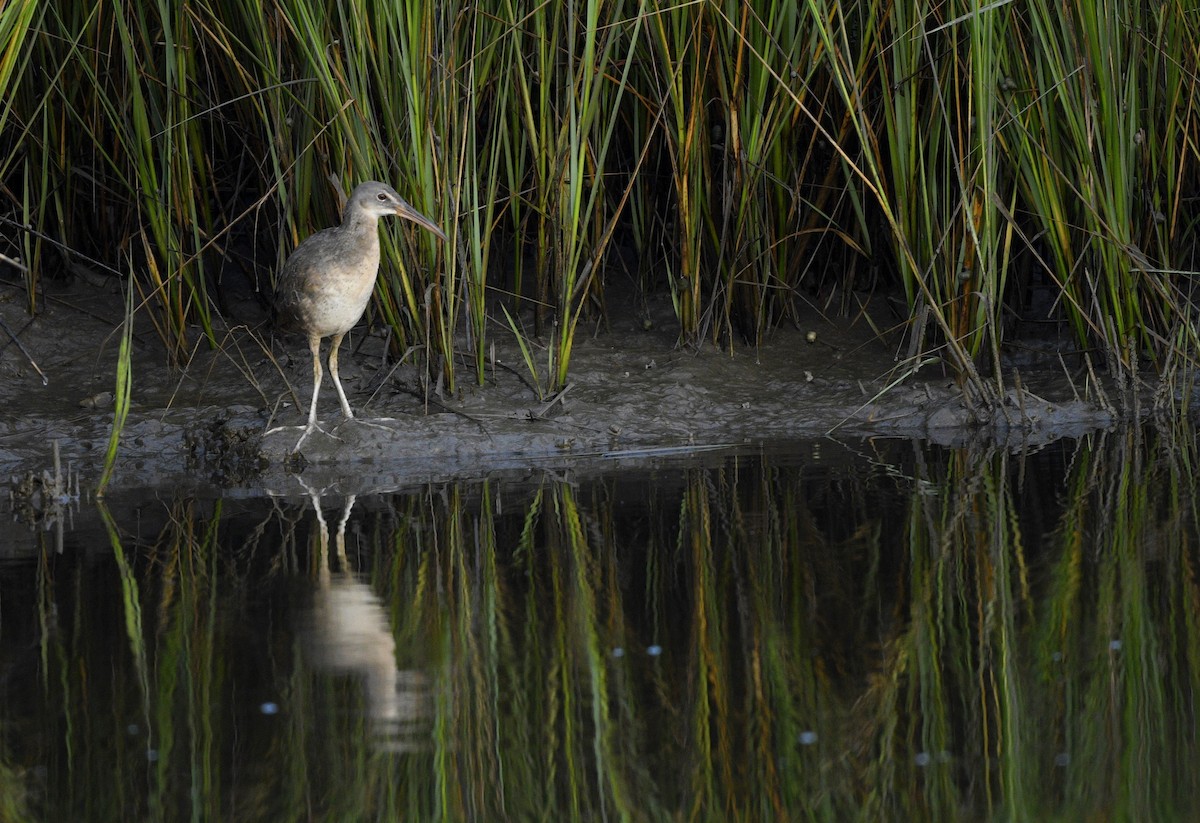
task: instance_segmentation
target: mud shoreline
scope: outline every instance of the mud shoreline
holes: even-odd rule
[[[1084,388],[1089,375],[1036,365],[1020,366],[1021,394],[1009,387],[1007,402],[985,419],[966,407],[948,372],[935,362],[910,375],[897,360],[897,340],[881,341],[864,322],[836,323],[816,317],[806,328],[780,328],[760,347],[682,349],[676,346],[669,305],[611,316],[607,328],[593,322],[578,332],[566,392],[542,401],[510,333],[498,328],[485,385],[476,387],[465,357],[460,365],[460,385],[454,396],[423,390],[412,366],[385,362],[385,340],[362,329],[343,347],[342,378],[358,419],[344,423],[328,378],[323,386],[319,417],[330,435],[315,433],[304,443],[302,460],[290,457],[299,428],[262,436],[270,427],[303,423],[312,369],[302,341],[253,333],[249,325],[230,325],[215,352],[198,343],[183,369],[169,369],[151,328],[136,329],[132,409],[125,429],[112,488],[289,485],[288,476],[299,470],[312,480],[368,489],[526,468],[610,466],[701,450],[755,450],[773,442],[814,438],[915,437],[953,445],[1033,446],[1116,424],[1117,414]],[[46,386],[20,348],[9,342],[0,351],[0,478],[16,478],[48,469],[54,440],[85,488],[98,478],[109,434],[121,301],[116,292],[79,284],[48,295],[43,312],[30,319],[15,284],[0,290],[0,315],[49,379]]]

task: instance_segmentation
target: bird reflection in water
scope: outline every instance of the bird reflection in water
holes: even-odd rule
[[[428,748],[430,697],[427,675],[419,670],[399,670],[396,663],[396,646],[384,604],[368,584],[351,569],[345,549],[345,531],[356,497],[349,494],[335,534],[337,572],[331,568],[329,553],[329,530],[321,507],[319,493],[305,485],[317,516],[317,584],[312,608],[304,624],[305,645],[314,669],[362,679],[367,719],[376,747],[390,751],[412,751]]]

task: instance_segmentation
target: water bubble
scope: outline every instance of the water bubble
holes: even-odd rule
[[[662,654],[662,647],[656,644],[647,647],[646,652],[649,656],[656,657]]]
[[[159,752],[155,749],[148,749],[146,753],[147,760],[150,762],[157,762],[159,758]]]
[[[799,738],[800,744],[806,746],[815,744],[817,740],[817,735],[815,731],[807,730],[800,733]]]
[[[625,654],[625,650],[621,647],[614,647],[611,651],[611,656],[614,658],[623,658]]]
[[[140,727],[135,723],[131,723],[126,726],[126,731],[129,736],[137,736],[140,732]]]
[[[1068,765],[1070,761],[1070,753],[1062,752],[1056,755],[1054,759],[1054,764],[1059,767],[1064,767]]]
[[[929,765],[932,759],[928,752],[921,752],[915,755],[914,760],[915,764],[920,767],[925,767]]]
[[[1118,651],[1122,648],[1122,643],[1120,639],[1114,639],[1110,641],[1110,642],[1108,647],[1110,651]]]
[[[265,715],[276,715],[279,711],[279,704],[269,701],[260,704],[260,712]]]

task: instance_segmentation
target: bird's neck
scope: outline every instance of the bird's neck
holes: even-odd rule
[[[344,217],[341,227],[344,232],[356,234],[376,234],[378,226],[378,218],[355,208],[348,212]]]

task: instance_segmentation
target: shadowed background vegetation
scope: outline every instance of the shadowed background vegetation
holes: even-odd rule
[[[448,231],[452,243],[390,229],[372,315],[391,328],[396,354],[416,357],[452,391],[457,380],[482,381],[490,339],[516,333],[538,382],[548,392],[564,384],[579,320],[670,294],[682,343],[756,341],[778,324],[858,315],[872,294],[899,294],[894,328],[905,328],[913,364],[936,352],[956,370],[969,397],[1001,397],[1000,344],[1043,320],[1128,383],[1148,365],[1174,375],[1197,357],[1191,270],[1195,268],[1200,17],[1187,2],[941,2],[698,2],[390,3],[221,0],[157,3],[13,0],[0,9],[0,253],[23,278],[31,312],[43,278],[97,271],[127,279],[173,360],[185,356],[199,331],[214,347],[237,318],[225,301],[234,288],[268,294],[281,261],[303,236],[336,221],[343,194],[364,178],[387,180]]]
[[[1200,672],[1196,444],[1160,433],[1127,432],[1062,442],[1037,455],[945,449],[905,442],[820,443],[784,458],[744,456],[572,482],[553,478],[456,482],[349,500],[328,493],[317,515],[297,483],[288,499],[129,495],[80,512],[61,552],[47,533],[0,569],[0,777],[6,819],[467,820],[1175,820],[1188,818],[1200,780],[1194,703]]]

